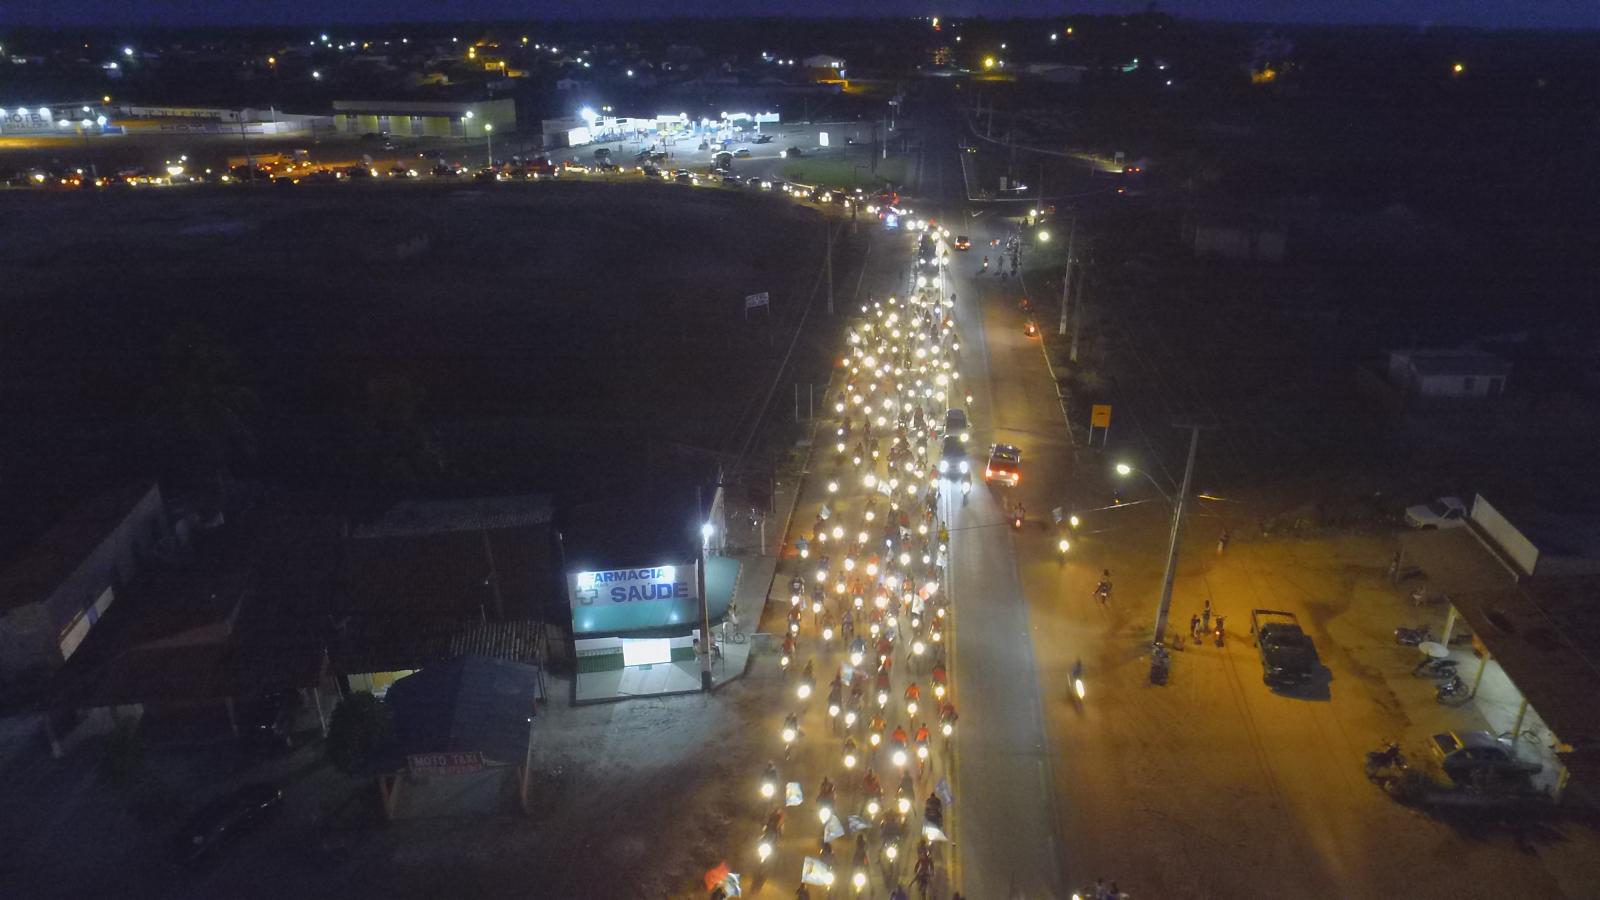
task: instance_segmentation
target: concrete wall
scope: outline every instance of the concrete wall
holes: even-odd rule
[[[1532,576],[1540,563],[1540,550],[1514,526],[1480,494],[1475,496],[1470,515],[1471,519],[1488,535],[1525,575]]]

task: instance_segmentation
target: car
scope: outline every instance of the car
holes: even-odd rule
[[[265,822],[281,809],[283,798],[282,790],[270,783],[249,783],[202,807],[191,816],[175,837],[173,851],[176,860],[186,865],[197,865],[209,859],[222,848]]]
[[[755,137],[754,136],[753,143],[758,144],[764,144],[773,142],[774,138],[771,134],[762,134]]]
[[[781,153],[783,158],[798,158],[803,156],[803,151],[797,146],[792,146]]]
[[[593,158],[597,160],[609,160],[611,156],[611,152],[610,148],[601,147],[593,152]]]
[[[954,241],[954,246],[956,250],[961,251],[969,250],[971,246],[970,238],[966,235],[957,235]]]
[[[431,174],[436,177],[457,177],[461,174],[459,169],[453,165],[441,162],[433,167]]]
[[[989,460],[985,469],[985,481],[991,483],[998,482],[1014,487],[1020,482],[1021,451],[1018,447],[1008,444],[997,443],[991,446]]]
[[[353,179],[370,178],[375,174],[374,170],[367,166],[355,165],[343,170],[344,177]]]
[[[1499,740],[1488,731],[1449,731],[1433,735],[1429,742],[1431,753],[1449,778],[1459,784],[1478,783],[1485,779],[1496,780],[1523,780],[1543,769],[1540,763],[1519,759],[1509,742]]]
[[[945,435],[956,435],[962,443],[968,442],[970,436],[970,426],[965,410],[958,408],[952,408],[947,411],[945,419]]]
[[[1297,615],[1286,610],[1252,609],[1250,633],[1263,663],[1263,682],[1271,688],[1282,688],[1307,683],[1314,679],[1320,667],[1313,640],[1300,628]]]
[[[660,169],[653,165],[646,165],[640,168],[641,173],[647,178],[659,179],[663,179],[664,175]]]
[[[1406,508],[1405,519],[1408,525],[1414,528],[1427,529],[1460,527],[1465,525],[1469,512],[1465,504],[1458,497],[1441,497],[1433,501]]]
[[[970,470],[970,465],[965,446],[956,435],[945,435],[938,464],[938,469],[941,475],[967,474]]]
[[[683,169],[675,170],[673,178],[675,182],[683,184],[694,184],[698,183],[698,177],[687,170]]]
[[[415,178],[418,174],[416,170],[399,164],[396,164],[388,170],[387,175],[392,178]]]
[[[300,695],[292,690],[267,694],[240,704],[238,708],[238,722],[241,739],[249,745],[265,749],[278,750],[291,748],[294,720],[301,706]]]
[[[737,158],[744,159],[751,158],[752,154],[748,148],[740,148],[734,152],[734,157]]]

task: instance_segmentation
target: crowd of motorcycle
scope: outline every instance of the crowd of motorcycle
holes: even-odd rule
[[[832,400],[827,445],[816,448],[827,494],[813,522],[792,540],[797,569],[789,580],[780,657],[787,710],[772,740],[773,756],[753,790],[762,817],[755,846],[755,889],[793,871],[800,876],[796,896],[928,896],[949,878],[945,810],[954,800],[949,779],[952,743],[958,717],[945,659],[952,611],[946,586],[948,530],[938,511],[941,481],[930,453],[946,411],[959,395],[958,342],[937,263],[915,279],[905,297],[868,298],[846,332],[844,383]],[[738,877],[707,878],[713,898],[739,895]],[[784,829],[807,833],[801,858],[785,858]],[[924,233],[920,252],[938,239]]]

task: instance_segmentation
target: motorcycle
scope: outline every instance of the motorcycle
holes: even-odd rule
[[[1024,522],[1024,512],[1020,506],[1012,512],[1012,527],[1015,529],[1021,529]]]
[[[1395,639],[1398,644],[1404,646],[1416,646],[1424,642],[1429,642],[1433,640],[1429,627],[1424,625],[1416,628],[1404,627],[1397,627],[1394,632]]]
[[[1414,667],[1412,671],[1413,677],[1433,677],[1437,679],[1451,678],[1457,674],[1457,661],[1449,658],[1425,658]]]
[[[1079,702],[1082,702],[1085,698],[1086,693],[1082,673],[1082,666],[1081,661],[1077,661],[1074,666],[1071,675],[1071,679],[1073,690]]]
[[[764,799],[770,800],[775,797],[779,786],[778,774],[774,763],[769,763],[763,775],[759,788],[760,796]]]
[[[1390,742],[1382,751],[1371,751],[1367,753],[1365,769],[1367,777],[1375,783],[1380,783],[1405,771],[1408,764],[1397,742]]]
[[[1470,693],[1466,685],[1458,675],[1452,674],[1448,679],[1440,683],[1436,691],[1436,701],[1447,705],[1464,701],[1470,698]]]
[[[795,714],[791,713],[786,718],[780,734],[784,742],[784,757],[787,761],[790,757],[793,745],[799,735],[798,720]]]
[[[777,842],[777,836],[772,832],[771,827],[763,828],[761,837],[758,843],[757,850],[760,863],[764,866],[773,853]]]
[[[817,810],[820,823],[826,825],[833,816],[834,794],[834,787],[831,781],[825,778],[819,790],[817,801]]]
[[[1064,563],[1070,548],[1070,542],[1067,538],[1063,537],[1058,539],[1057,547],[1058,553],[1058,561]]]

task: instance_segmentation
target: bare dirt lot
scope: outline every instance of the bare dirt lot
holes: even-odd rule
[[[169,474],[178,453],[146,432],[174,381],[189,380],[197,343],[237,362],[217,366],[249,396],[241,412],[253,446],[224,448],[233,472],[306,487],[361,483],[420,490],[481,486],[502,490],[540,481],[578,455],[597,465],[614,447],[658,441],[716,448],[741,421],[816,281],[824,236],[818,216],[775,196],[669,185],[541,184],[431,186],[383,184],[278,189],[15,195],[0,237],[8,289],[0,305],[0,375],[6,383],[1,449],[8,460],[8,504],[55,516],[68,492],[149,472]],[[743,296],[770,290],[773,314],[744,317]],[[496,452],[473,452],[485,427],[505,435]]]

